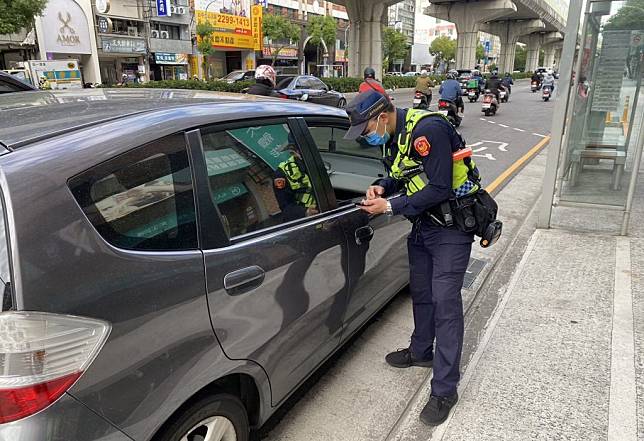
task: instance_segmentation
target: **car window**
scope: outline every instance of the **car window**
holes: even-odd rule
[[[299,150],[286,124],[273,124],[219,131],[204,129],[202,137],[209,181],[209,188],[213,202],[217,205],[230,238],[317,214],[317,202],[312,184]]]
[[[184,138],[183,134],[176,134],[159,140],[119,156],[81,174],[70,181],[71,190],[85,214],[102,237],[111,244],[124,249],[166,251],[194,249],[198,248],[192,180]]]
[[[327,88],[325,84],[320,80],[316,78],[310,78],[309,80],[311,84],[311,88],[317,90],[324,90]]]
[[[346,129],[330,127],[317,127],[309,125],[309,130],[317,146],[319,151],[328,152],[367,157],[378,159],[382,159],[382,153],[380,148],[361,144],[354,140],[347,140],[343,138],[346,132]]]
[[[307,78],[305,77],[301,77],[300,79],[299,77],[296,83],[296,89],[311,89],[311,85]]]
[[[10,84],[9,82],[1,81],[0,82],[0,93],[9,93],[14,92],[23,91],[27,89],[27,87],[19,87],[18,85]]]

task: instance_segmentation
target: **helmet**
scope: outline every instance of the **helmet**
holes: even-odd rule
[[[451,69],[453,70],[449,70],[446,75],[447,79],[457,79],[458,77],[458,71]]]
[[[261,80],[265,79],[270,81],[274,87],[276,84],[276,73],[272,66],[268,65],[261,65],[256,67],[255,74],[255,80]]]
[[[512,75],[508,72],[506,72],[505,75],[507,77],[508,77]]]
[[[370,78],[375,79],[375,75],[376,75],[375,71],[372,67],[368,67],[364,69],[364,79]]]
[[[420,73],[422,75],[427,75],[428,73],[426,69],[422,69]]]
[[[478,70],[473,70],[471,73],[472,76],[480,76],[480,71]]]

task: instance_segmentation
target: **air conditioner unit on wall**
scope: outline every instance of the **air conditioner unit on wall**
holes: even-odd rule
[[[180,6],[176,7],[176,13],[180,15],[182,15],[186,14],[186,8],[183,6]]]
[[[171,38],[169,36],[169,32],[167,31],[161,31],[160,33],[160,37],[163,39],[167,39]]]
[[[159,38],[160,34],[159,36],[159,31],[157,30],[151,30],[151,37],[154,38]]]
[[[170,9],[171,14],[176,14],[177,12],[177,7],[173,5],[172,6],[171,4]]]
[[[138,32],[137,27],[129,26],[128,29],[128,36],[138,36]]]

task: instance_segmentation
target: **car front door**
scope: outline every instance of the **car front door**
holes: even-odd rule
[[[329,87],[319,79],[312,76],[311,81],[312,88],[319,93],[319,99],[321,104],[332,106],[337,106],[337,98],[335,94],[329,93]]]
[[[349,272],[350,276],[349,293],[343,336],[343,342],[348,338],[408,282],[408,261],[406,244],[411,225],[403,216],[369,216],[354,205],[362,199],[368,186],[378,179],[385,176],[384,167],[380,159],[381,154],[378,148],[366,148],[353,141],[343,140],[348,124],[342,121],[308,119],[307,121],[312,138],[317,147],[324,162],[328,180],[336,199],[335,210],[341,217],[349,243]]]
[[[283,119],[235,126],[214,126],[202,128],[196,140],[203,152],[202,162],[194,165],[205,181],[200,183],[200,223],[209,246],[204,250],[209,308],[215,332],[227,356],[232,359],[249,359],[261,365],[269,376],[272,393],[272,404],[277,405],[314,369],[337,347],[340,341],[348,291],[342,255],[347,246],[341,219],[322,213],[328,206],[327,195],[319,193],[321,173],[310,165],[312,153],[292,141],[299,136],[292,128],[294,122]],[[291,177],[295,176],[299,170],[298,183],[306,176],[313,188],[308,195],[293,197]]]

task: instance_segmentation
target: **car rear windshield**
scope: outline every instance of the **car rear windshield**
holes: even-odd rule
[[[3,204],[0,204],[0,282],[1,284],[0,289],[2,292],[3,299],[2,304],[2,311],[9,310],[14,308],[14,303],[11,286],[11,274],[9,262],[9,252]]]

